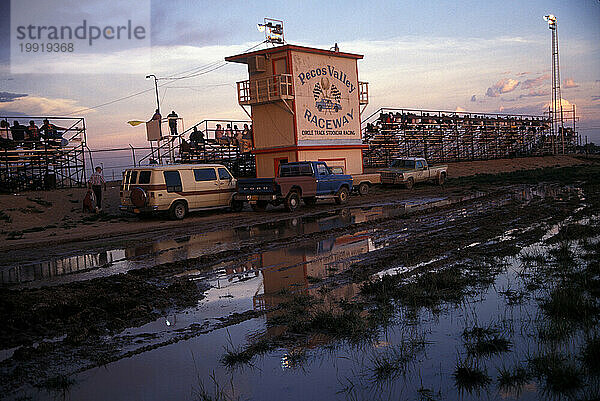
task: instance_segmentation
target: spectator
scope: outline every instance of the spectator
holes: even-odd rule
[[[162,120],[162,117],[159,111],[159,109],[156,109],[154,114],[151,119],[152,120],[160,120],[158,121]]]
[[[223,129],[220,124],[218,124],[216,125],[215,134],[215,139],[219,142],[221,143],[224,139],[224,133]]]
[[[0,148],[4,149],[13,148],[14,143],[10,134],[10,127],[7,121],[3,120],[0,120]]]
[[[22,125],[17,121],[15,120],[10,130],[11,130],[12,138],[14,142],[20,143],[24,142],[25,138],[26,127]]]
[[[44,119],[42,127],[40,127],[41,135],[50,145],[55,146],[60,146],[62,141],[62,134],[57,131],[61,130],[65,131],[66,129],[55,125],[50,123],[48,119]]]
[[[102,168],[99,166],[97,166],[94,173],[93,173],[88,181],[88,184],[93,191],[96,198],[96,207],[97,211],[102,211],[102,186],[104,186],[104,191],[106,191],[106,182],[102,174]]]
[[[193,132],[191,133],[189,138],[190,142],[194,147],[198,147],[199,144],[204,143],[204,134],[200,131],[197,130],[197,126],[193,126]]]
[[[238,147],[241,147],[242,141],[242,131],[239,130],[237,125],[234,125],[233,129],[234,139],[235,137],[235,142]]]
[[[225,131],[225,139],[227,142],[228,143],[232,143],[233,136],[233,132],[231,126],[231,124],[227,124],[227,127]]]
[[[244,128],[242,132],[242,138],[245,139],[251,139],[251,135],[250,130],[248,126],[248,124],[244,124]]]
[[[174,112],[176,111],[172,111],[167,117],[171,135],[176,137],[177,133],[177,123],[178,115]]]
[[[31,142],[34,145],[40,141],[40,130],[37,126],[33,120],[31,120],[30,122],[29,120],[29,125],[27,128],[27,140]]]

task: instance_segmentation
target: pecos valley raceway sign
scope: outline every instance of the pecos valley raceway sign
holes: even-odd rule
[[[355,60],[310,53],[293,53],[293,58],[296,101],[296,124],[298,135],[298,143],[306,145],[330,144],[360,144],[360,130],[358,80]]]

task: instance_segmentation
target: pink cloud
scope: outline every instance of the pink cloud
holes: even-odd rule
[[[519,86],[520,82],[513,79],[509,78],[507,79],[503,79],[499,81],[491,87],[488,88],[486,92],[486,96],[491,97],[497,97],[501,94],[512,92],[514,90]]]
[[[573,78],[566,78],[563,83],[563,87],[566,88],[574,88],[579,87],[579,84],[575,83],[577,82],[574,82]]]
[[[551,76],[550,74],[545,74],[533,79],[529,79],[524,81],[522,84],[521,88],[524,89],[530,89],[542,85],[546,80],[550,80]]]

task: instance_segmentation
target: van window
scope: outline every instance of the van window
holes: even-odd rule
[[[216,174],[214,168],[205,168],[203,169],[194,169],[193,172],[194,170],[195,181],[212,181],[216,180]]]
[[[182,191],[182,185],[180,176],[179,171],[164,171],[164,175],[165,181],[167,188],[167,192],[177,192]]]
[[[421,161],[417,161],[416,164],[416,169],[420,169],[424,166],[422,166],[422,162]]]
[[[219,175],[219,179],[222,180],[228,180],[232,178],[228,171],[224,168],[218,168]]]
[[[150,182],[151,175],[151,171],[140,171],[139,175],[139,179],[138,183],[141,184],[149,184]]]
[[[129,184],[135,184],[137,180],[137,176],[138,172],[136,171],[131,171],[130,179],[129,180]]]

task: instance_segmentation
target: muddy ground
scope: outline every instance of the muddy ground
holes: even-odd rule
[[[96,245],[92,240],[100,239],[102,243],[109,238],[139,240],[148,232],[169,232],[176,230],[184,232],[190,227],[200,226],[211,230],[216,226],[228,226],[232,218],[241,224],[251,225],[264,220],[277,220],[283,217],[282,208],[271,210],[267,218],[263,215],[259,217],[246,213],[233,215],[213,212],[198,212],[191,215],[184,221],[170,221],[162,216],[154,218],[144,219],[120,213],[118,207],[120,202],[118,183],[109,183],[103,202],[104,212],[98,215],[83,213],[82,202],[86,190],[79,188],[40,192],[25,192],[17,194],[0,194],[0,251],[7,250],[24,249],[25,253],[36,252],[40,247],[52,251],[54,246],[60,245],[60,252],[70,248],[79,250],[81,246],[92,247]],[[455,178],[485,173],[493,174],[553,167],[564,167],[594,163],[595,159],[570,156],[549,156],[512,159],[450,163],[448,171],[449,177]],[[379,200],[394,199],[410,199],[412,193],[404,191],[376,191],[367,199],[351,197],[349,204],[354,206]],[[421,186],[418,193],[424,196],[434,196],[440,193],[438,188]],[[461,191],[461,187],[453,187],[452,191]]]
[[[256,363],[256,358],[279,349],[288,349],[289,364],[301,363],[307,350],[343,343],[366,344],[381,343],[381,329],[390,325],[398,309],[414,320],[423,309],[435,314],[452,304],[461,304],[466,297],[484,293],[500,273],[500,261],[542,241],[558,245],[570,240],[594,240],[600,233],[596,218],[600,212],[600,163],[588,160],[584,166],[557,167],[450,179],[444,189],[425,184],[410,192],[400,189],[379,189],[369,198],[355,197],[347,207],[304,208],[291,215],[275,209],[260,215],[250,213],[195,216],[191,222],[202,226],[169,226],[168,232],[156,232],[153,239],[169,246],[125,252],[126,266],[113,271],[120,261],[106,260],[94,267],[55,277],[30,275],[0,287],[1,393],[9,398],[44,399],[76,387],[80,376],[98,366],[112,366],[127,357],[139,358],[167,347],[266,318],[266,332],[226,346],[217,365],[231,368]],[[547,259],[558,266],[550,277],[531,279],[521,292],[504,288],[504,295],[516,302],[544,289],[583,297],[576,306],[560,304],[558,295],[545,300],[544,307],[559,323],[572,310],[584,311],[576,323],[586,330],[585,344],[591,351],[596,344],[599,310],[597,242],[580,243],[582,261],[574,271],[561,269],[574,256],[560,248]],[[476,322],[463,333],[467,358],[458,362],[454,371],[455,385],[470,395],[489,392],[489,377],[473,364],[472,351],[492,347],[491,355],[508,346],[492,328],[481,328]],[[582,363],[571,383],[553,383],[558,373],[546,371],[533,360],[520,379],[515,371],[506,373],[506,381],[545,384],[558,391],[556,398],[592,399],[594,371],[582,353]],[[146,233],[131,234],[111,240],[95,240],[30,251],[20,249],[27,237],[3,256],[5,266],[22,259],[26,253],[32,264],[66,254],[131,245],[140,241],[150,242]],[[401,354],[388,353],[373,362],[373,372],[387,380],[397,379],[397,368],[410,352],[419,353],[428,340],[415,338]],[[366,399],[357,378],[340,398]],[[262,277],[262,291],[243,296],[244,286]],[[195,231],[199,233],[201,249],[192,254],[184,245],[193,241]],[[208,399],[236,399],[232,394],[219,393],[217,386]],[[575,286],[555,286],[558,279],[575,278]],[[203,386],[192,399],[207,399]],[[295,278],[296,266],[305,266],[302,278]],[[133,224],[160,224],[158,219]],[[220,235],[212,239],[207,228]],[[259,397],[242,394],[242,399]]]

